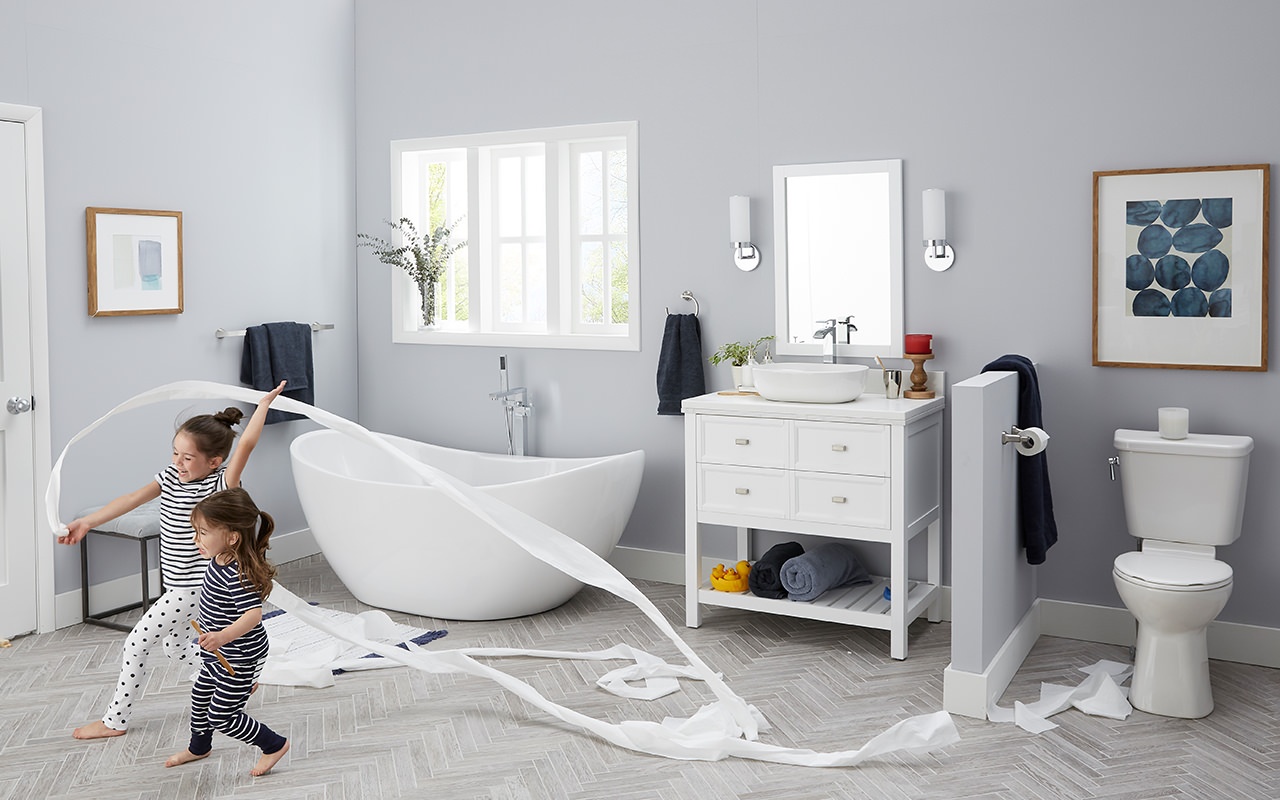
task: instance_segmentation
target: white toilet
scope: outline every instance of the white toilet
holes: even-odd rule
[[[1215,559],[1215,548],[1232,543],[1240,535],[1252,438],[1245,436],[1191,434],[1183,439],[1167,439],[1152,431],[1116,430],[1114,440],[1119,456],[1125,514],[1129,533],[1141,540],[1141,550],[1122,554],[1114,560],[1113,576],[1119,595],[1138,623],[1134,676],[1131,683],[1130,702],[1137,709],[1166,716],[1196,719],[1213,711],[1206,641],[1206,626],[1221,612],[1231,594],[1233,573],[1229,565]]]

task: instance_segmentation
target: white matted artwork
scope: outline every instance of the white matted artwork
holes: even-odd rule
[[[1269,164],[1094,172],[1093,364],[1103,366],[1265,371],[1267,367],[1268,298]]]
[[[176,314],[183,312],[182,217],[181,211],[165,211],[88,207],[86,211],[89,316]]]

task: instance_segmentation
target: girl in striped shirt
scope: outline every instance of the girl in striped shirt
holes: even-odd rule
[[[250,775],[259,776],[268,773],[289,749],[288,740],[243,712],[267,656],[268,638],[262,623],[262,601],[269,595],[276,570],[265,558],[275,523],[270,515],[259,510],[245,490],[234,488],[212,494],[198,503],[190,516],[195,533],[195,544],[202,556],[209,558],[199,605],[199,641],[204,661],[191,693],[191,736],[189,746],[166,760],[167,768],[206,758],[210,754],[214,730],[256,746],[263,752]]]
[[[116,498],[101,509],[71,522],[57,541],[70,545],[80,542],[89,530],[159,497],[161,513],[160,559],[163,593],[143,615],[125,640],[122,667],[111,702],[103,718],[76,728],[72,735],[78,739],[93,739],[125,735],[134,702],[139,698],[151,657],[163,651],[168,656],[185,662],[191,654],[189,622],[196,614],[206,562],[194,544],[189,515],[200,500],[221,489],[239,486],[243,470],[259,439],[269,405],[285,389],[285,381],[262,397],[244,430],[233,453],[234,427],[243,417],[243,411],[232,406],[219,413],[199,415],[184,422],[174,436],[171,464],[138,490]]]

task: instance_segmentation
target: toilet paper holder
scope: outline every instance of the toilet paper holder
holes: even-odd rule
[[[1001,433],[1001,445],[1016,444],[1021,448],[1025,450],[1030,450],[1037,447],[1037,443],[1034,437],[1016,426],[1010,426],[1010,431]],[[1047,433],[1043,436],[1047,440]]]

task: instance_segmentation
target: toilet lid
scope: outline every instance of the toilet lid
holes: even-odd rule
[[[1134,582],[1168,590],[1182,590],[1193,591],[1217,588],[1230,582],[1233,575],[1231,567],[1224,562],[1213,559],[1133,551],[1122,554],[1115,559],[1114,566],[1116,572]]]

